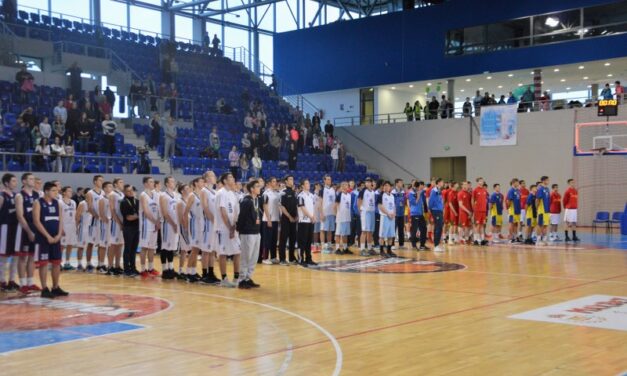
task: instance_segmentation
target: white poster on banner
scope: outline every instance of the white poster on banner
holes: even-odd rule
[[[593,295],[557,304],[510,316],[508,318],[527,320],[548,322],[607,329],[627,331],[627,297],[603,295]]]
[[[508,146],[517,144],[517,105],[504,105],[482,106],[480,120],[480,146]]]

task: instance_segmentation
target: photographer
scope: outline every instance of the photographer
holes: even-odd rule
[[[151,170],[151,164],[150,160],[148,156],[148,150],[142,147],[141,147],[137,149],[137,151],[140,159],[139,160],[137,167],[137,173],[140,174],[150,174]]]

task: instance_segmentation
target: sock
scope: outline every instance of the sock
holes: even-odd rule
[[[240,273],[239,272],[235,272],[234,275],[234,280],[238,280],[239,278]]]
[[[336,243],[336,250],[339,250],[340,248],[340,243]]]
[[[388,245],[387,248],[387,252],[390,253],[392,252],[391,245]]]
[[[221,277],[222,280],[226,280],[226,274],[222,274]]]
[[[5,281],[5,270],[7,262],[7,258],[5,257],[0,257],[0,282],[4,283]]]
[[[383,247],[385,247],[382,243],[380,246],[380,252],[383,253],[385,252],[385,248]]]
[[[576,232],[574,229],[572,232],[573,234],[573,238],[576,238]]]
[[[34,285],[34,278],[31,277],[26,279],[28,280],[26,281],[28,286],[30,286]]]
[[[360,251],[364,251],[365,249],[365,244],[360,244]]]
[[[568,230],[565,230],[564,233],[565,233],[565,237],[568,238]]]
[[[21,278],[19,279],[20,281],[20,285],[23,286],[28,286],[27,283],[27,278]]]
[[[210,276],[214,276],[214,268],[210,266],[209,268],[208,266],[208,273]]]
[[[208,270],[204,268],[202,270],[202,277],[206,277],[208,273]]]
[[[152,262],[148,262],[148,270],[152,270],[150,271],[154,270],[154,263]]]
[[[15,280],[17,273],[17,261],[18,263],[17,257],[12,257],[11,260],[9,267],[9,281],[15,281]]]

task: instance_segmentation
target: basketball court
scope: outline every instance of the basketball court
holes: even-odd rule
[[[43,374],[50,375],[86,374],[119,375],[149,374],[318,375],[435,374],[582,375],[617,375],[627,371],[627,297],[627,236],[584,233],[582,244],[544,247],[497,245],[491,247],[453,246],[445,254],[399,250],[397,259],[361,258],[357,256],[317,255],[318,269],[259,265],[255,278],[263,287],[255,290],[235,290],[170,281],[133,279],[66,272],[62,284],[72,295],[52,301],[38,298],[14,299],[6,295],[1,302],[4,320],[0,321],[0,361],[3,375]],[[550,307],[571,302],[567,307]]]

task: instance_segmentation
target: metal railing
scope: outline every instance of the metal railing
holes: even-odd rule
[[[84,153],[79,153],[69,156],[56,156],[50,155],[44,160],[44,154],[34,153],[0,152],[1,170],[8,171],[17,171],[67,173],[87,172],[90,173],[114,173],[120,169],[114,169],[114,166],[119,166],[124,174],[152,174],[152,166],[157,166],[154,162],[159,160],[149,158],[147,152],[145,155],[129,156],[97,155],[87,155]],[[170,172],[172,171],[171,162],[168,161],[170,168]],[[161,170],[160,173],[166,173]]]
[[[128,101],[129,111],[129,118],[141,117],[150,117],[152,113],[158,113],[162,116],[170,115],[176,120],[180,119],[193,121],[194,117],[194,101],[190,99],[175,97],[164,97],[155,95],[131,94]],[[185,116],[187,112],[189,116]]]

